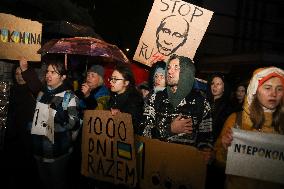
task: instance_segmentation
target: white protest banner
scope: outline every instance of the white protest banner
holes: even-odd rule
[[[236,175],[241,176],[279,183],[284,183],[284,137],[283,135],[263,133],[250,131],[246,131],[238,129],[233,129],[233,137],[234,139],[232,144],[228,150],[226,170],[226,174]]]
[[[20,18],[9,14],[0,13],[0,59],[18,60],[22,57],[25,57],[29,61],[41,61],[41,55],[37,53],[41,46],[42,28],[42,24],[36,21],[32,21],[27,19]]]
[[[205,9],[183,1],[159,0],[155,0],[150,13],[138,45],[133,59],[146,65],[150,66],[157,61],[162,60],[166,60],[173,54],[182,55],[193,59],[197,49],[202,39],[211,19],[213,12]]]
[[[82,146],[82,162],[81,171],[83,175],[100,180],[110,182],[116,184],[123,184],[132,187],[136,185],[137,181],[136,158],[134,142],[134,133],[132,123],[131,114],[120,113],[115,116],[111,115],[110,111],[96,110],[89,110],[84,112]]]
[[[42,102],[37,102],[33,119],[31,131],[31,134],[40,135],[46,136],[53,144],[54,142],[54,119],[56,112],[56,111],[50,108],[48,104],[40,103]]]

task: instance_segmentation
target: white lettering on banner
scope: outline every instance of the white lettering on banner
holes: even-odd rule
[[[228,150],[226,168],[226,174],[236,175],[251,178],[267,181],[279,183],[284,183],[284,143],[284,136],[279,134],[261,133],[260,132],[246,131],[238,129],[233,129],[233,141],[231,145]]]
[[[49,105],[41,103],[42,102],[37,102],[35,111],[32,125],[31,134],[40,135],[46,136],[53,144],[54,142],[54,118],[56,111],[50,108],[49,109]]]

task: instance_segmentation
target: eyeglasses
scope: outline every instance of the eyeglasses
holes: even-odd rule
[[[120,79],[112,77],[111,77],[107,79],[109,80],[107,81],[115,83],[119,80],[123,80],[125,79]]]

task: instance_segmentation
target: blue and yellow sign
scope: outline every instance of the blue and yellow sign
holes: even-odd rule
[[[27,19],[19,18],[15,16],[7,14],[0,13],[0,49],[1,47],[0,55],[0,59],[18,60],[23,57],[30,61],[41,61],[41,56],[36,52],[41,48],[42,34],[42,24],[36,21],[32,21]]]

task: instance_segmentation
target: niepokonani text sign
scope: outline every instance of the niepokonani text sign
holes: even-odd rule
[[[236,175],[268,181],[279,183],[284,183],[284,141],[284,136],[282,135],[248,131],[237,129],[233,129],[233,137],[234,139],[232,144],[229,148],[227,158],[226,174]]]

